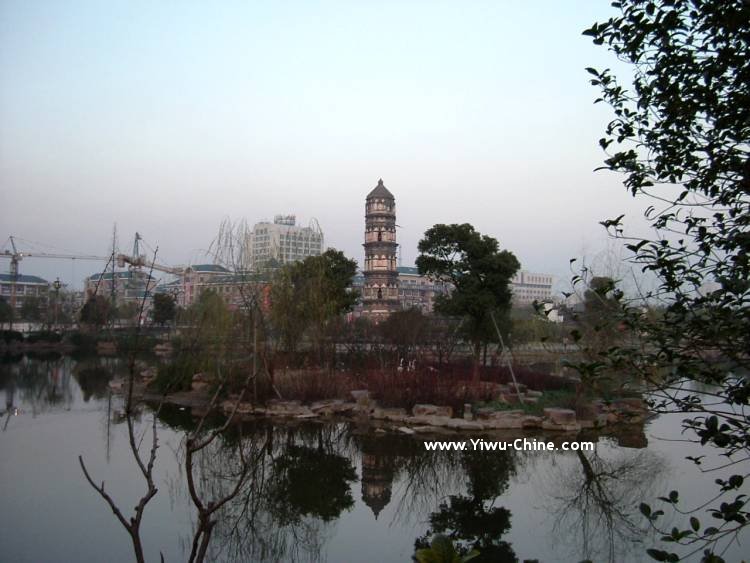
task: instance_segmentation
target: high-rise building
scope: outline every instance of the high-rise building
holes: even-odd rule
[[[387,316],[391,313],[400,309],[398,289],[396,226],[396,217],[395,198],[380,179],[377,186],[366,196],[365,221],[365,241],[363,246],[365,250],[363,298],[363,314],[376,318]]]
[[[538,273],[519,270],[511,281],[511,287],[513,298],[513,304],[517,306],[524,306],[531,305],[535,301],[542,302],[552,300],[552,288],[554,279],[551,274]]]
[[[296,225],[296,215],[275,215],[273,223],[265,221],[255,224],[248,240],[250,263],[251,268],[257,269],[272,265],[282,265],[301,260],[309,256],[316,256],[322,254],[324,243],[323,232],[315,219],[311,220],[309,226],[303,227]]]

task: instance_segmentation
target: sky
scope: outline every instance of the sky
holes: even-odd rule
[[[224,218],[254,222],[293,212],[303,224],[316,217],[323,229],[327,246],[336,247],[363,264],[364,198],[381,177],[396,199],[403,266],[413,264],[422,233],[435,223],[470,223],[516,254],[524,269],[570,278],[569,259],[594,255],[608,245],[599,221],[625,213],[630,225],[641,225],[643,203],[630,198],[617,174],[595,170],[605,157],[597,144],[611,115],[605,106],[592,104],[599,92],[589,84],[585,66],[618,68],[612,55],[580,34],[586,27],[613,14],[608,1],[458,1],[236,2],[3,0],[0,4],[0,243],[14,234],[21,250],[107,255],[116,223],[121,250],[130,249],[137,230],[165,264],[201,263]],[[27,258],[20,271],[81,286],[82,278],[102,267],[99,263]],[[0,271],[8,271],[9,260],[2,258]]]

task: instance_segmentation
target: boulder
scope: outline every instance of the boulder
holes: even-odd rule
[[[547,430],[561,431],[570,432],[577,432],[581,430],[581,426],[576,422],[562,424],[558,424],[548,420],[544,420],[542,423],[542,429]]]
[[[544,416],[551,422],[558,425],[571,424],[576,422],[576,415],[575,411],[569,409],[555,408],[544,408]]]
[[[484,430],[484,424],[474,421],[469,421],[459,418],[447,418],[444,422],[443,426],[449,428],[456,430]]]
[[[543,421],[542,417],[530,415],[527,415],[522,418],[523,424],[523,429],[538,429],[542,427]]]
[[[402,426],[398,428],[398,431],[408,435],[412,435],[416,432],[412,429],[407,427]]]
[[[408,417],[405,409],[401,408],[376,408],[372,413],[372,419],[385,420],[397,422],[404,422]]]
[[[416,404],[412,409],[412,413],[414,417],[431,416],[439,416],[452,417],[453,413],[451,406],[439,406],[428,404]]]
[[[527,390],[526,393],[526,397],[535,397],[539,398],[544,394],[540,391],[532,390]]]
[[[369,390],[352,390],[350,393],[352,397],[355,401],[359,402],[363,400],[370,400],[370,394]]]

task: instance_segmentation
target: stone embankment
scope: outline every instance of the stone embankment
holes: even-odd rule
[[[243,418],[258,416],[305,419],[340,417],[362,419],[391,423],[404,433],[430,432],[440,430],[470,431],[515,429],[532,430],[536,429],[566,432],[574,432],[589,428],[600,428],[615,424],[635,424],[644,422],[647,412],[645,405],[641,399],[631,398],[606,403],[602,401],[594,402],[588,410],[594,414],[592,418],[578,419],[575,411],[562,408],[544,408],[541,415],[532,415],[521,409],[511,410],[495,410],[483,407],[473,410],[470,404],[465,405],[463,417],[456,417],[451,407],[417,403],[409,412],[402,408],[382,408],[374,401],[367,390],[351,391],[353,401],[338,400],[323,400],[307,405],[297,401],[274,400],[261,407],[245,402],[237,403],[237,397],[231,397],[222,403],[222,410],[228,415],[236,409],[236,416]]]

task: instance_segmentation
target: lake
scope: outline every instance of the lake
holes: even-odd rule
[[[417,542],[424,543],[434,533],[450,534],[462,545],[478,541],[487,561],[644,561],[646,549],[658,543],[638,512],[638,505],[677,488],[689,505],[708,500],[717,474],[704,475],[684,456],[710,453],[707,449],[682,441],[679,415],[653,417],[646,424],[578,438],[595,442],[594,451],[426,451],[422,439],[406,434],[376,431],[365,423],[281,421],[244,423],[198,456],[196,470],[198,492],[207,499],[231,488],[241,465],[233,445],[242,442],[252,458],[251,476],[239,495],[224,507],[210,546],[210,561],[292,561],[383,562],[410,561]],[[134,560],[129,537],[104,501],[85,480],[77,456],[83,458],[94,481],[101,483],[127,515],[146,489],[129,445],[121,398],[111,393],[107,382],[127,369],[118,358],[4,358],[0,371],[0,559],[7,562],[124,562]],[[186,487],[181,439],[194,422],[189,409],[164,406],[157,420],[159,447],[154,470],[158,492],[145,510],[141,534],[148,561],[184,561],[189,552],[196,515]],[[134,426],[147,452],[152,411],[144,407]],[[724,555],[728,561],[739,559],[745,551],[734,543]],[[532,436],[506,433],[497,439]]]

